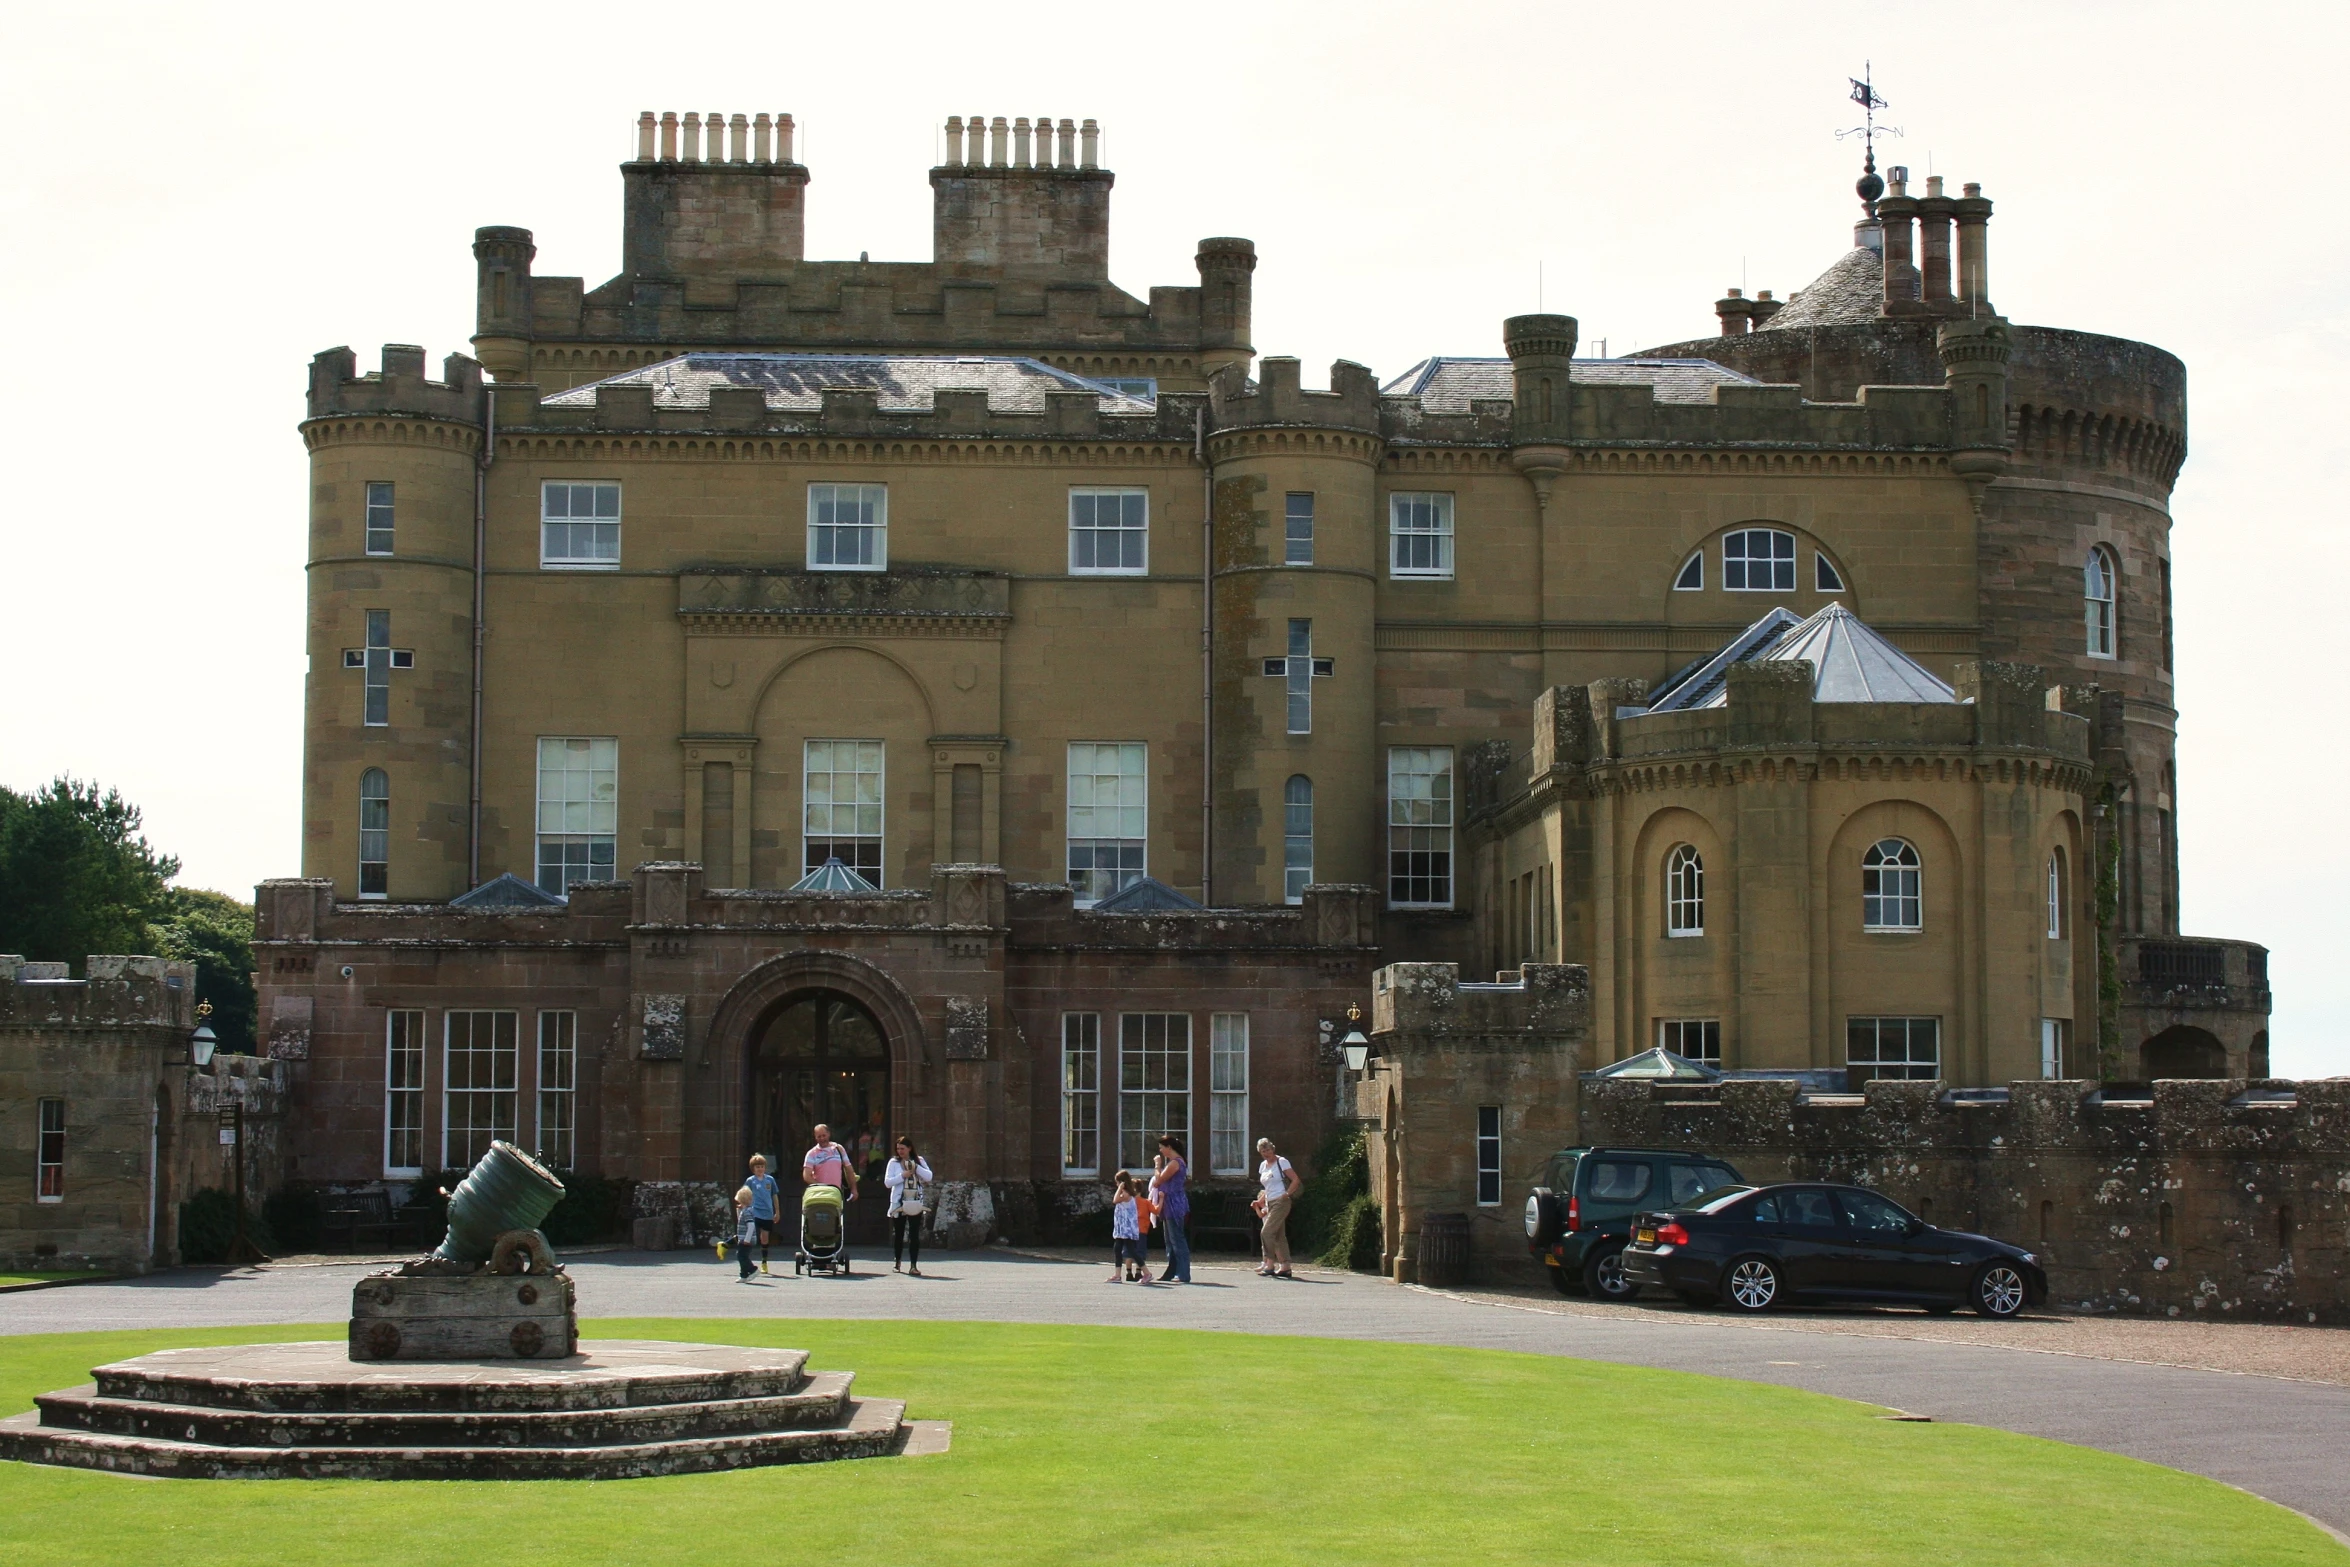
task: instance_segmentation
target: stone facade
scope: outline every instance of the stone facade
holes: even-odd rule
[[[2166,503],[2184,448],[2184,369],[2157,348],[2007,321],[1988,308],[1979,197],[1960,213],[1962,287],[1932,290],[1944,249],[1884,271],[1888,228],[1784,310],[1731,313],[1752,330],[1627,359],[1579,359],[1573,317],[1514,317],[1490,357],[1429,360],[1387,383],[1343,360],[1313,389],[1295,359],[1256,356],[1248,240],[1202,239],[1193,281],[1130,295],[1107,278],[1110,190],[1091,121],[950,120],[927,262],[811,261],[789,117],[645,117],[623,179],[620,272],[602,284],[535,274],[530,230],[478,230],[475,359],[389,344],[376,372],[339,347],[313,360],[302,881],[263,887],[263,1014],[304,1110],[283,1174],[351,1181],[439,1163],[454,1093],[490,1092],[528,1143],[542,1092],[573,1095],[562,1143],[580,1167],[661,1184],[644,1216],[695,1230],[699,1183],[726,1182],[763,1124],[750,1062],[805,997],[843,997],[873,1034],[842,1092],[951,1152],[958,1215],[1085,1204],[1093,1176],[1066,1148],[1082,1105],[1168,1063],[1149,1016],[1190,1019],[1190,1082],[1147,1103],[1199,1132],[1217,1106],[1216,1017],[1247,1016],[1247,1130],[1308,1147],[1330,1118],[1320,1030],[1385,960],[1589,967],[1592,1047],[1607,1060],[1650,1046],[1660,1018],[1709,1016],[1745,1065],[1833,1064],[1848,1017],[1897,1012],[1940,1019],[1950,1079],[1984,1085],[2040,1066],[2044,1018],[2071,1031],[2054,1069],[2132,1077],[2163,1001],[2124,993],[2121,942],[2177,938]],[[1804,613],[1845,607],[1974,701],[1930,716],[1783,701],[1746,678],[1727,713],[1616,719],[1615,709],[1777,607]],[[1674,813],[1711,835],[1746,912],[1721,939],[1665,954],[1647,939],[1662,821]],[[1899,951],[1845,927],[1866,820],[1907,823],[1932,849],[1930,922]],[[577,1087],[542,1086],[528,1034],[490,1051],[494,1089],[451,1084],[452,1016],[572,1017]],[[844,829],[816,757],[865,746],[870,895],[790,893]],[[2198,999],[2211,1070],[2248,1070],[2267,995],[2248,983]],[[1125,747],[1116,846],[1096,844],[1076,748]],[[1097,916],[1081,904],[1141,870],[1205,910]],[[2084,644],[2083,560],[2098,549],[2116,570],[2114,647]],[[569,894],[568,907],[466,907],[504,874]],[[2058,942],[2032,935],[2056,851],[2075,867]],[[1733,582],[1730,560],[1767,534],[1793,573]],[[390,1081],[393,1015],[413,1020],[403,1088]],[[388,1159],[391,1094],[419,1142]],[[1088,519],[1105,491],[1124,509],[1116,539]],[[1100,1017],[1101,1040],[1081,1050],[1063,1014]],[[1867,319],[1825,319],[1847,294]]]

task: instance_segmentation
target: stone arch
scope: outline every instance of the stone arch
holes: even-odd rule
[[[1662,590],[1668,623],[1716,627],[1733,623],[1747,625],[1775,607],[1782,607],[1805,617],[1829,603],[1840,603],[1857,614],[1863,611],[1851,568],[1838,549],[1826,542],[1806,523],[1786,514],[1758,514],[1708,527],[1705,532],[1681,543],[1670,559],[1657,562],[1656,588]],[[1730,590],[1724,584],[1723,540],[1728,534],[1764,528],[1792,535],[1795,541],[1794,582],[1791,591]],[[1702,585],[1695,590],[1676,587],[1693,556],[1702,558]],[[1837,590],[1819,591],[1816,557],[1825,559],[1843,586]]]
[[[2211,1079],[2229,1076],[2226,1048],[2220,1040],[2204,1029],[2182,1023],[2166,1029],[2146,1040],[2140,1047],[2141,1077],[2148,1081],[2165,1078]]]
[[[750,886],[787,887],[801,876],[805,742],[819,739],[880,741],[883,799],[881,884],[893,887],[924,884],[933,855],[932,774],[928,742],[937,729],[934,704],[924,683],[899,659],[860,643],[822,645],[787,659],[760,683],[752,703],[750,728],[760,741],[753,763]]]
[[[750,1043],[772,1014],[800,995],[817,990],[837,991],[858,1002],[881,1024],[889,1042],[893,1071],[931,1062],[932,1052],[919,1010],[909,992],[885,969],[845,952],[809,949],[770,958],[744,973],[714,1006],[705,1043],[705,1056],[725,1074],[738,1075]]]

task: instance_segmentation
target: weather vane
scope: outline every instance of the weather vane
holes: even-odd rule
[[[1875,217],[1875,203],[1885,187],[1875,171],[1873,144],[1875,135],[1901,136],[1904,132],[1896,126],[1879,127],[1874,124],[1874,110],[1890,106],[1873,88],[1873,62],[1864,62],[1864,78],[1850,80],[1849,99],[1864,108],[1864,125],[1836,132],[1839,141],[1856,134],[1864,136],[1864,175],[1856,184],[1856,189],[1869,216]]]

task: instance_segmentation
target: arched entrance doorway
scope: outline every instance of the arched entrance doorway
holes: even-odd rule
[[[2160,1079],[2218,1078],[2228,1076],[2227,1054],[2221,1042],[2207,1031],[2188,1025],[2175,1025],[2148,1039],[2141,1048],[2143,1078],[2149,1081]]]
[[[767,1153],[785,1195],[787,1232],[796,1222],[800,1164],[818,1123],[828,1124],[835,1140],[848,1148],[864,1187],[849,1211],[849,1238],[854,1245],[887,1242],[886,1193],[880,1181],[890,1151],[890,1055],[887,1037],[872,1013],[845,993],[813,989],[790,996],[769,1015],[746,1059],[749,1072],[747,1150]]]

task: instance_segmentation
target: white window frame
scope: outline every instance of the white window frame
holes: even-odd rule
[[[1065,1177],[1096,1177],[1101,1173],[1100,1156],[1101,1127],[1100,1092],[1101,1015],[1097,1012],[1065,1012],[1062,1016],[1062,1172]]]
[[[1149,489],[1129,487],[1072,486],[1068,491],[1069,573],[1073,576],[1114,575],[1148,575],[1149,566]],[[1106,497],[1119,499],[1120,514],[1117,520],[1105,526],[1099,519],[1098,505],[1086,508],[1094,513],[1093,520],[1080,524],[1080,500],[1096,501]],[[1098,564],[1104,536],[1116,542],[1119,564]],[[1090,548],[1094,563],[1080,564],[1081,534]],[[1140,560],[1127,564],[1128,543],[1133,542]],[[1129,511],[1139,512],[1139,521],[1128,520]],[[1139,501],[1139,508],[1127,506],[1129,500]]]
[[[885,572],[888,564],[888,485],[843,482],[811,482],[807,487],[806,560],[810,571]],[[854,508],[859,520],[840,521],[843,507]],[[852,543],[857,547],[843,552],[843,543]]]
[[[1676,574],[1672,586],[1673,591],[1684,592],[1703,591],[1705,584],[1705,553],[1701,548],[1688,558]]]
[[[859,858],[840,857],[875,887],[883,887],[886,861],[886,746],[882,739],[814,738],[804,741],[802,776],[802,875],[820,868],[825,861],[813,858],[813,844],[855,845]],[[850,768],[845,771],[837,765],[840,747],[851,747]],[[851,779],[852,799],[839,800],[839,779]],[[851,831],[839,831],[843,811],[849,812]],[[819,776],[823,779],[824,801],[817,800]],[[818,769],[819,748],[823,748],[825,767]],[[819,830],[819,811],[824,813],[823,830]],[[861,853],[868,844],[872,851],[869,857]]]
[[[1813,553],[1815,564],[1815,592],[1826,595],[1839,595],[1848,591],[1848,587],[1841,572],[1824,552],[1815,549]]]
[[[1284,902],[1288,905],[1302,905],[1305,888],[1313,882],[1314,848],[1314,813],[1313,784],[1310,775],[1294,774],[1285,782],[1283,807],[1284,821]]]
[[[1922,856],[1909,839],[1890,835],[1873,842],[1864,852],[1862,863],[1863,930],[1869,933],[1916,934],[1923,929]]]
[[[534,1139],[537,1157],[551,1170],[575,1169],[577,1165],[577,1064],[577,1013],[567,1008],[538,1011],[534,1082],[536,1105]]]
[[[512,1009],[458,1008],[443,1012],[443,1039],[441,1169],[468,1168],[487,1152],[489,1139],[515,1140],[519,1129],[519,1012]],[[461,1159],[452,1156],[452,1144],[461,1139],[468,1142],[478,1134],[487,1134],[479,1149],[465,1148]],[[491,1037],[486,1049],[477,1045],[473,1036],[487,1018]],[[486,1057],[487,1085],[476,1081],[477,1057]],[[459,1019],[464,1019],[465,1047],[461,1052],[458,1045]],[[506,1081],[497,1081],[502,1063]],[[489,1114],[486,1122],[478,1117],[483,1110]],[[460,1081],[460,1056],[464,1071]]]
[[[2047,940],[2062,940],[2067,926],[2067,906],[2065,894],[2066,870],[2064,852],[2060,847],[2050,851],[2047,874]]]
[[[1723,1065],[1720,1018],[1658,1018],[1657,1023],[1657,1047],[1719,1069]]]
[[[1284,502],[1283,565],[1295,566],[1314,564],[1315,546],[1316,492],[1285,492]]]
[[[1214,1013],[1210,1019],[1209,1171],[1212,1176],[1246,1176],[1255,1165],[1249,1134],[1250,1046],[1249,1016],[1245,1013]]]
[[[1692,844],[1683,843],[1675,846],[1667,855],[1665,865],[1666,935],[1673,938],[1701,937],[1705,934],[1704,875],[1702,856]]]
[[[396,492],[394,481],[366,481],[363,492],[363,550],[368,556],[389,556],[395,553],[396,525]]]
[[[1795,567],[1797,557],[1795,536],[1787,530],[1765,526],[1753,526],[1731,530],[1722,538],[1723,590],[1734,592],[1792,593],[1796,590]],[[1767,539],[1769,553],[1759,557],[1749,554],[1749,540],[1758,535]],[[1749,581],[1757,564],[1769,567],[1770,583],[1758,585]],[[1731,555],[1732,541],[1739,541],[1739,555]],[[1784,567],[1784,585],[1779,585],[1780,567]],[[1779,553],[1782,542],[1786,553]]]
[[[1940,1077],[1939,1044],[1939,1017],[1885,1015],[1847,1017],[1847,1069],[1866,1068],[1871,1077],[1899,1080],[1931,1080]],[[1869,1047],[1865,1055],[1858,1050],[1865,1033]]]
[[[1397,579],[1450,580],[1455,576],[1455,498],[1451,492],[1394,492],[1389,495],[1390,528],[1389,577]],[[1406,562],[1407,553],[1428,557],[1422,561]]]
[[[1455,791],[1454,752],[1451,746],[1394,746],[1388,750],[1388,792],[1387,899],[1389,908],[1448,909],[1455,905],[1458,866],[1454,863]],[[1398,871],[1399,856],[1442,855],[1444,867],[1440,878],[1437,872]],[[1398,890],[1417,891],[1410,883],[1434,883],[1441,878],[1443,895],[1423,900],[1397,896]],[[1429,779],[1427,789],[1398,791],[1399,780]],[[1406,765],[1422,758],[1437,764],[1424,769]]]
[[[2043,1018],[2041,1028],[2041,1075],[2044,1080],[2062,1079],[2069,1045],[2070,1019]]]
[[[594,479],[548,480],[541,483],[540,567],[546,570],[618,570],[621,562],[622,488],[619,482]],[[571,515],[580,491],[587,492],[590,513],[584,520]],[[560,488],[564,496],[563,516],[552,515],[553,497]],[[576,548],[583,541],[578,528],[594,529],[584,540],[590,547],[586,554]],[[551,529],[561,528],[561,549],[549,548],[558,541]],[[607,490],[612,508],[608,518],[602,510]]]
[[[1477,1106],[1476,1148],[1476,1207],[1498,1207],[1502,1200],[1502,1106]]]
[[[1159,1136],[1170,1132],[1184,1139],[1187,1149],[1191,1148],[1192,1042],[1191,1015],[1183,1012],[1140,1012],[1119,1014],[1119,1139],[1120,1168],[1149,1170]],[[1154,1108],[1168,1113],[1147,1119],[1146,1112]]]
[[[362,772],[359,789],[358,860],[357,895],[361,901],[382,901],[388,898],[388,848],[390,836],[390,789],[387,770],[370,766]],[[380,783],[381,794],[369,794],[371,783]]]
[[[2093,658],[2110,659],[2118,658],[2118,558],[2103,544],[2091,548],[2084,562],[2083,581],[2086,655]]]
[[[423,1175],[427,1055],[426,1014],[422,1009],[389,1009],[386,1014],[383,1172],[387,1178],[411,1178]],[[413,1154],[413,1159],[402,1160],[401,1153]]]
[[[534,871],[541,889],[567,896],[569,887],[584,881],[611,880],[617,873],[617,737],[604,736],[539,736],[535,758],[536,844]],[[549,847],[559,850],[562,886],[548,886],[547,872]],[[561,793],[550,798],[547,790],[551,754],[560,764],[553,772],[565,781]],[[573,799],[573,779],[585,776],[582,797]],[[586,761],[574,767],[569,759],[584,749]],[[574,857],[586,873],[570,875]]]
[[[1078,907],[1089,907],[1148,874],[1148,747],[1146,742],[1072,741],[1068,747],[1066,838],[1066,864]],[[1105,784],[1113,786],[1117,798],[1107,802],[1100,800]],[[1116,859],[1110,867],[1099,864],[1105,852]],[[1105,756],[1116,770],[1103,772]]]
[[[37,1098],[35,1136],[36,1169],[35,1190],[37,1204],[61,1204],[65,1199],[65,1169],[68,1135],[65,1098],[52,1096]]]
[[[363,671],[363,727],[389,727],[390,672],[393,662],[389,610],[369,609],[364,611],[365,643],[362,659]]]

